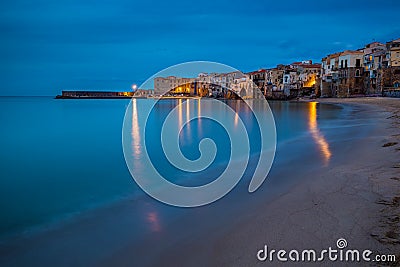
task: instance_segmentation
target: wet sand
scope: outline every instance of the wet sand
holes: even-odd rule
[[[272,202],[264,205],[260,204],[260,212],[249,221],[236,226],[217,243],[214,252],[215,265],[224,266],[241,266],[268,265],[268,261],[261,263],[256,260],[256,248],[260,249],[266,244],[272,249],[323,249],[330,246],[335,247],[336,239],[343,238],[347,240],[349,248],[368,249],[380,254],[395,254],[398,261],[400,257],[400,168],[400,138],[400,99],[378,98],[364,98],[360,99],[318,99],[317,102],[350,105],[358,105],[364,110],[354,116],[376,116],[376,127],[367,137],[360,140],[353,140],[343,141],[340,146],[352,148],[344,156],[328,169],[321,172],[315,172],[313,177],[305,178],[303,182],[286,194]],[[327,266],[331,266],[333,262],[323,262]],[[272,265],[277,266],[276,260]]]

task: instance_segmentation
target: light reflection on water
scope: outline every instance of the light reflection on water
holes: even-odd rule
[[[66,214],[71,214],[126,196],[140,196],[144,194],[133,182],[124,160],[121,145],[121,135],[122,121],[128,102],[124,100],[80,100],[62,101],[49,98],[0,98],[0,122],[2,126],[0,133],[0,144],[2,148],[0,152],[0,206],[3,212],[3,217],[0,223],[0,235],[9,232],[18,231],[61,218]],[[331,131],[324,132],[324,125],[332,126],[338,110],[322,104],[306,103],[270,102],[277,126],[278,144],[305,134],[306,146],[314,146],[318,149],[314,156],[318,166],[329,163],[332,159],[332,143],[329,144]],[[222,128],[205,120],[200,119],[189,124],[191,134],[185,125],[182,132],[183,153],[193,160],[199,157],[198,142],[199,138],[212,137],[216,143],[222,142],[223,153],[228,154],[230,147],[223,142],[227,139]],[[144,171],[140,161],[144,151],[144,139],[141,135],[144,120],[142,111],[144,107],[151,105],[153,100],[135,99],[127,113],[132,122],[131,131],[126,132],[132,139],[131,155],[137,169]],[[235,130],[239,118],[248,122],[252,146],[257,144],[256,132],[252,126],[252,119],[243,102],[238,101],[225,102],[239,113],[227,124]],[[200,106],[201,99],[190,99],[190,109],[179,110],[176,127],[181,126],[188,113],[202,115],[210,109],[218,116],[224,118],[225,110],[215,108],[210,105]],[[184,100],[163,100],[150,120],[153,130],[163,121],[164,115]],[[291,146],[285,155],[300,157],[295,153],[303,153]],[[145,212],[143,216],[153,222],[159,220],[160,216],[149,215]],[[223,171],[216,165],[215,177]],[[164,161],[157,153],[153,153],[158,161]],[[277,157],[283,162],[287,158]],[[198,184],[210,182],[206,179]],[[223,155],[217,159],[223,161]],[[151,139],[154,146],[158,144]],[[25,116],[29,111],[29,119]],[[283,155],[282,151],[277,152]]]
[[[331,151],[330,150],[329,145],[324,136],[321,132],[318,127],[317,116],[317,102],[310,102],[309,104],[308,102],[309,110],[309,130],[313,138],[319,149],[321,154],[323,157],[323,161],[325,165],[327,165],[332,155]]]
[[[147,221],[149,225],[150,230],[153,232],[160,232],[162,231],[162,227],[160,222],[158,213],[154,211],[147,213]]]
[[[276,115],[278,115],[278,124],[283,124],[285,128],[289,124],[299,124],[296,129],[300,130],[304,127],[301,126],[302,120],[307,126],[306,130],[311,134],[312,139],[320,152],[321,160],[325,165],[328,164],[332,156],[329,144],[319,128],[317,114],[318,102],[305,103],[301,108],[296,107],[295,114],[291,112],[295,109],[290,107],[289,103],[284,104],[284,109],[276,108],[282,104],[273,103],[271,107]],[[180,137],[183,144],[188,143],[195,144],[198,137],[202,136],[204,131],[210,133],[209,126],[206,130],[202,124],[203,119],[198,119],[192,133],[191,128],[192,122],[184,124],[184,116],[187,121],[190,117],[190,112],[197,112],[198,117],[201,117],[201,110],[200,99],[196,100],[185,100],[180,99],[176,100],[164,100],[171,101],[170,108],[161,110],[161,114],[172,110],[176,105],[178,110],[178,120],[175,127],[181,128]],[[137,99],[133,99],[132,102],[132,144],[133,158],[140,161],[143,151],[143,137],[140,136],[140,128],[145,126],[140,124],[138,117],[138,112],[140,112],[140,106],[138,107]],[[240,101],[230,101],[227,104],[236,111],[232,127],[237,128],[238,122],[241,116],[250,125],[253,123],[252,118],[249,114],[249,109],[244,107]],[[291,121],[284,122],[280,121],[279,117],[282,113],[287,116],[291,113],[292,117]],[[225,110],[215,110],[216,114],[223,114]],[[187,101],[186,109],[183,108],[182,101]],[[286,129],[281,135],[287,135]],[[158,127],[154,125],[154,130]],[[281,125],[277,125],[278,129]],[[285,117],[286,121],[289,118]],[[293,128],[288,129],[293,131]]]
[[[132,138],[132,149],[134,158],[138,159],[141,155],[142,153],[142,149],[140,131],[138,117],[138,112],[137,103],[136,99],[132,99],[132,128],[131,132]]]

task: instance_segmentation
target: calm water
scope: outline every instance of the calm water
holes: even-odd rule
[[[2,97],[0,101],[0,209],[2,216],[0,223],[0,237],[33,230],[62,221],[86,210],[127,198],[139,199],[145,195],[133,181],[124,160],[121,141],[122,122],[130,100],[55,100],[47,97],[13,98]],[[315,157],[321,166],[328,165],[332,157],[332,152],[328,140],[330,136],[329,129],[345,111],[341,107],[312,103],[270,102],[277,125],[278,147],[275,166],[282,166],[287,162],[296,158],[298,154],[284,152],[284,146],[300,138],[307,138],[309,144],[307,148]],[[180,173],[164,164],[164,159],[160,153],[156,131],[168,112],[178,104],[179,100],[162,100],[156,107],[155,111],[149,119],[155,129],[149,133],[153,141],[147,145],[154,158],[162,163],[160,170],[185,185],[198,185],[207,183],[218,175],[223,169],[229,150],[226,134],[220,126],[205,119],[196,121],[183,131],[181,138],[182,152],[189,158],[194,159],[200,155],[197,146],[199,140],[205,137],[213,138],[222,152],[217,155],[216,165],[209,169],[207,176],[182,177]],[[259,145],[258,132],[252,128],[254,118],[244,106],[239,106],[236,100],[226,103],[239,112],[241,118],[248,123],[252,150],[256,151]],[[135,100],[135,108],[140,114],[141,106],[148,105],[150,100]],[[198,106],[194,103],[190,112],[198,112]],[[140,161],[140,151],[141,147],[137,147],[138,161]],[[215,109],[216,113],[223,111]]]

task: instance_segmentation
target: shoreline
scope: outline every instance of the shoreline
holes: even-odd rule
[[[399,169],[393,168],[400,145],[381,147],[400,138],[392,135],[398,133],[398,128],[388,129],[391,123],[397,120],[388,112],[396,112],[396,101],[390,110],[361,103],[339,103],[340,99],[325,99],[326,103],[342,104],[362,107],[354,110],[351,116],[358,116],[362,125],[365,118],[378,120],[372,132],[359,140],[339,140],[340,144],[334,143],[332,149],[337,150],[339,156],[330,166],[317,169],[305,168],[288,173],[298,179],[276,195],[267,197],[269,190],[263,190],[253,195],[243,205],[245,209],[239,207],[240,203],[235,203],[233,192],[227,196],[225,202],[234,203],[235,208],[222,214],[218,214],[221,203],[217,202],[206,209],[185,210],[173,208],[166,208],[178,216],[168,221],[163,221],[160,213],[161,226],[146,213],[144,218],[149,219],[149,227],[157,234],[147,236],[142,240],[137,240],[142,229],[129,230],[135,223],[136,216],[142,216],[143,211],[152,210],[154,204],[147,196],[138,203],[133,200],[122,201],[107,207],[84,214],[77,220],[27,240],[27,244],[13,244],[5,250],[0,250],[1,259],[11,258],[4,266],[13,265],[13,256],[23,256],[28,260],[33,257],[39,262],[54,266],[54,260],[62,261],[63,265],[75,263],[87,266],[106,266],[135,265],[135,255],[147,255],[142,263],[151,266],[164,265],[166,261],[172,265],[204,266],[206,262],[212,266],[242,266],[257,265],[255,254],[265,243],[275,249],[286,248],[308,249],[333,246],[338,238],[345,237],[353,248],[366,248],[383,253],[394,251],[399,252],[399,245],[392,240],[384,239],[386,234],[398,230],[398,225],[392,223],[393,215],[398,207],[397,197],[400,192],[400,181],[391,178],[400,178]],[[215,215],[216,224],[199,227],[192,232],[180,234],[180,230],[174,228],[174,224],[183,218],[189,227],[202,219],[202,215]],[[152,247],[154,242],[169,244],[167,249],[155,246],[150,253],[146,248]],[[160,231],[159,227],[172,228],[171,233]],[[239,211],[240,217],[236,218],[232,217],[233,210]],[[227,223],[224,217],[234,218],[221,228],[221,222]],[[88,244],[102,243],[109,244],[93,247]],[[55,253],[48,257],[37,252]],[[356,157],[354,161],[344,162],[351,157]],[[356,144],[358,149],[352,149],[351,144]],[[183,214],[190,218],[178,217]],[[61,259],[56,256],[66,257]]]
[[[288,193],[270,203],[260,206],[268,215],[259,215],[250,221],[239,224],[220,240],[218,246],[219,254],[224,256],[216,261],[216,265],[233,266],[267,264],[256,261],[256,248],[260,249],[267,245],[272,249],[323,249],[330,246],[335,247],[337,238],[345,238],[348,242],[351,249],[371,249],[374,253],[391,254],[396,254],[396,267],[399,263],[400,253],[400,225],[399,221],[400,207],[400,164],[397,160],[400,152],[400,139],[399,123],[400,99],[377,98],[347,99],[335,99],[312,100],[322,103],[357,106],[362,107],[363,111],[377,116],[377,124],[372,134],[360,142],[364,143],[364,147],[357,146],[356,152],[352,151],[352,156],[357,156],[353,162],[344,162],[333,168],[315,175],[318,179],[308,178]],[[224,248],[229,246],[229,252]],[[330,262],[324,262],[328,267]]]

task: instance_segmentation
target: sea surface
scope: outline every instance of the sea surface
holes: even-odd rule
[[[0,241],[4,242],[16,236],[27,235],[56,227],[60,224],[70,221],[88,211],[99,209],[127,199],[141,203],[151,203],[150,207],[145,205],[140,210],[152,209],[146,220],[137,220],[136,229],[143,229],[150,222],[154,230],[160,230],[157,220],[157,211],[165,215],[171,208],[148,197],[134,182],[125,162],[122,145],[122,130],[125,113],[130,100],[56,100],[50,97],[0,97],[0,210],[1,214],[0,227]],[[297,181],[284,175],[278,175],[288,169],[312,161],[314,166],[329,166],[335,155],[331,145],[340,134],[348,133],[346,116],[355,111],[342,106],[312,103],[284,102],[270,102],[277,128],[277,148],[275,160],[271,172],[276,174],[261,186],[261,195],[270,192],[264,188],[277,188]],[[229,151],[228,138],[220,126],[204,119],[195,121],[183,130],[180,142],[183,154],[190,159],[196,159],[199,155],[198,144],[201,139],[207,137],[212,138],[220,147],[215,167],[208,171],[216,176],[221,173]],[[148,122],[155,127],[150,129],[150,137],[156,141],[147,143],[147,148],[152,154],[155,160],[162,157],[157,135],[164,117],[183,100],[161,100],[155,107],[155,112]],[[164,166],[160,170],[171,177],[180,177],[176,182],[192,186],[206,184],[214,178],[211,174],[206,177],[195,176],[185,179],[176,174],[176,170]],[[251,125],[254,119],[249,109],[232,100],[225,102],[240,114],[240,118]],[[259,144],[258,131],[250,129],[249,140],[256,151]],[[156,100],[137,99],[133,106],[139,115],[141,108]],[[241,197],[247,196],[248,179],[238,185]],[[199,107],[195,100],[190,108],[190,112],[199,112]],[[137,147],[136,151],[139,160],[142,147]],[[211,111],[217,113],[223,111],[210,107]],[[366,133],[358,132],[355,135],[361,135]],[[226,121],[228,125],[236,122]]]

